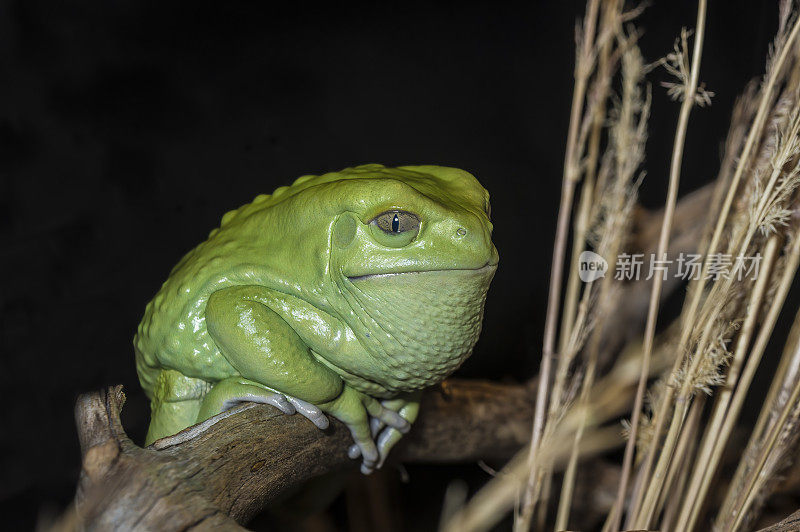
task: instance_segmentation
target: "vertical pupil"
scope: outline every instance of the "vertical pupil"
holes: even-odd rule
[[[399,218],[397,214],[395,213],[393,218],[392,221],[391,227],[393,232],[399,232]]]

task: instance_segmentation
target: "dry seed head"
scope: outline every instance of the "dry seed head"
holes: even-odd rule
[[[725,382],[724,368],[728,363],[732,355],[727,347],[733,332],[740,326],[735,322],[725,322],[719,319],[711,334],[713,339],[702,353],[696,353],[686,359],[673,377],[680,387],[686,386],[695,393],[699,391],[711,396],[713,387]],[[695,357],[700,357],[697,361],[695,366]]]
[[[791,28],[794,24],[797,14],[794,8],[794,1],[790,0],[781,0],[779,7],[779,23],[778,30],[775,37],[769,47],[767,60],[766,64],[765,79],[769,77],[775,67],[775,64],[788,39]]]
[[[758,229],[765,236],[778,231],[778,227],[787,225],[792,215],[792,209],[789,202],[800,182],[800,107],[795,107],[786,123],[777,130],[775,148],[768,167],[769,173],[760,170],[754,173],[754,191],[750,204],[750,230]]]
[[[672,51],[660,60],[660,64],[673,76],[678,80],[675,82],[662,82],[661,85],[667,89],[667,93],[670,98],[675,101],[682,101],[685,99],[690,79],[690,70],[688,46],[688,39],[692,32],[682,27],[680,38],[676,38]],[[694,98],[694,103],[700,107],[710,106],[714,92],[706,90],[704,83],[699,83],[695,91]]]
[[[768,175],[771,170],[771,164],[777,153],[777,146],[781,131],[786,127],[796,100],[792,93],[788,93],[781,96],[774,105],[763,131],[757,151],[757,155],[749,166],[749,174],[751,178],[745,181],[743,187],[744,192],[736,203],[738,216],[748,218],[749,214],[748,210],[760,193],[759,187],[762,183],[764,175]]]
[[[593,221],[587,235],[587,239],[601,256],[620,248],[624,243],[641,181],[645,174],[638,170],[644,160],[647,137],[647,125],[650,109],[650,91],[642,89],[644,66],[638,47],[630,45],[622,55],[622,71],[623,85],[621,94],[613,99],[608,119],[609,145],[601,162],[598,184],[600,203],[593,213]]]
[[[728,327],[723,331],[719,332],[714,342],[710,345],[698,367],[697,373],[694,377],[694,388],[707,394],[712,395],[711,387],[723,384],[725,380],[723,369],[728,363],[731,357],[731,353],[728,349],[728,344],[730,340],[730,333],[734,330],[738,328],[738,324],[730,323]]]

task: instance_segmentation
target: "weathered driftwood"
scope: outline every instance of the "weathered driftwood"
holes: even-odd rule
[[[237,529],[274,500],[317,475],[357,465],[345,455],[351,438],[345,426],[334,420],[324,433],[300,416],[286,416],[270,406],[247,404],[144,449],[130,441],[121,425],[119,416],[125,398],[120,386],[81,396],[76,406],[76,418],[84,461],[74,507],[53,527],[59,529],[130,529],[138,526],[157,530]],[[393,452],[391,460],[411,462],[449,462],[508,457],[528,441],[533,403],[532,387],[453,380],[425,393],[419,421]],[[639,331],[641,311],[649,293],[648,283],[631,283],[624,287],[621,308],[606,322],[604,351],[614,352],[624,340]],[[678,206],[670,254],[695,251],[712,190],[707,186],[684,199]],[[660,213],[641,213],[629,250],[649,254],[658,235],[648,228],[660,226]],[[665,286],[665,292],[678,286],[674,283]]]
[[[800,509],[779,522],[768,527],[759,530],[759,532],[797,532],[800,528]]]
[[[120,423],[120,412],[125,398],[120,386],[79,397],[75,412],[84,464],[76,499],[78,520],[97,529],[129,529],[137,526],[162,530],[183,530],[195,527],[238,527],[235,522],[244,523],[281,495],[317,475],[356,464],[345,455],[351,438],[345,426],[334,419],[329,430],[322,432],[301,416],[285,416],[271,406],[248,404],[144,449],[131,442]],[[392,459],[413,462],[449,462],[508,456],[528,440],[532,413],[532,395],[526,386],[453,380],[426,393],[419,419],[413,430],[394,452]]]

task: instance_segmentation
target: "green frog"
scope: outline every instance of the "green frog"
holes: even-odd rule
[[[355,443],[349,450],[351,458],[361,457],[364,474],[380,467],[393,447],[418,416],[420,391],[447,378],[471,353],[480,333],[486,294],[498,264],[498,253],[491,239],[489,194],[472,175],[460,169],[437,166],[407,166],[390,168],[372,163],[322,175],[306,175],[225,215],[209,237],[180,260],[147,308],[133,340],[140,383],[151,401],[151,416],[146,445],[246,402],[268,403],[288,414],[298,412],[324,430],[330,415],[347,425]]]

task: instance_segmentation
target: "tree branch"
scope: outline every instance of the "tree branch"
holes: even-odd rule
[[[324,433],[300,416],[287,416],[268,405],[245,404],[144,449],[131,442],[121,425],[120,414],[125,398],[121,385],[80,397],[75,410],[84,463],[76,499],[76,520],[101,529],[142,527],[163,530],[183,530],[200,526],[237,528],[236,522],[245,523],[278,497],[317,475],[355,465],[345,454],[352,438],[344,425],[335,419]],[[526,386],[452,380],[426,393],[415,429],[395,449],[392,459],[410,462],[457,462],[508,456],[527,442],[532,416],[532,394]]]
[[[768,527],[759,530],[759,532],[796,532],[800,527],[800,510],[798,510],[781,521]]]

